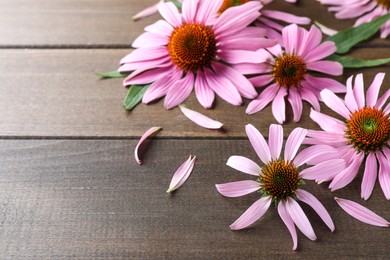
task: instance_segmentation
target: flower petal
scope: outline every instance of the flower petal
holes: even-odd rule
[[[279,215],[288,229],[291,235],[293,242],[293,248],[291,249],[295,250],[297,249],[297,245],[298,241],[297,234],[295,227],[295,225],[292,219],[288,213],[286,207],[285,202],[282,200],[281,200],[278,205],[278,211]]]
[[[173,176],[168,189],[166,192],[169,193],[177,189],[184,184],[185,181],[187,180],[191,173],[194,167],[196,156],[195,156],[191,158],[191,154],[188,159],[179,167]]]
[[[359,108],[360,109],[364,107],[365,105],[364,85],[363,78],[363,73],[362,75],[361,73],[357,75],[355,79],[355,82],[353,90],[355,98],[356,101]]]
[[[245,180],[241,181],[233,182],[222,184],[216,184],[217,189],[220,194],[226,197],[238,197],[246,195],[256,191],[260,189],[261,187],[259,182],[251,180]]]
[[[162,17],[168,22],[175,27],[179,27],[182,23],[181,18],[181,16],[178,10],[175,5],[171,2],[165,2],[158,5],[158,9]]]
[[[296,88],[291,88],[289,91],[288,100],[293,110],[293,116],[294,114],[293,120],[294,122],[298,122],[300,120],[302,113],[303,106],[302,104],[302,100],[298,91]]]
[[[179,105],[180,110],[181,110],[186,117],[195,123],[202,127],[209,129],[220,129],[223,125],[222,123],[212,119],[200,113],[193,110],[189,109],[182,105]]]
[[[268,197],[264,197],[258,200],[249,207],[234,223],[229,226],[233,230],[237,230],[245,228],[252,224],[259,219],[265,214],[269,207],[272,201],[271,197],[269,195]]]
[[[346,165],[345,161],[342,159],[330,159],[332,160],[327,160],[305,169],[300,172],[299,177],[310,180],[315,180],[320,183],[331,180],[339,173],[345,169]]]
[[[144,18],[158,12],[158,7],[157,9],[158,4],[162,1],[159,1],[158,3],[148,7],[138,13],[131,18],[135,21],[139,19]]]
[[[321,158],[325,155],[333,154],[334,159],[335,158],[340,157],[340,154],[337,149],[334,148],[328,145],[314,145],[307,148],[306,148],[299,153],[297,155],[294,159],[293,162],[296,167],[298,167],[306,163],[310,164],[311,160],[312,160],[316,158]]]
[[[248,114],[253,114],[261,110],[271,102],[275,97],[278,91],[278,88],[276,84],[274,84],[264,89],[266,90],[262,91],[258,97],[250,102],[245,112]]]
[[[283,123],[285,120],[285,102],[284,98],[287,94],[287,93],[286,89],[282,87],[283,88],[279,88],[278,92],[275,97],[273,102],[272,103],[272,112],[274,116],[275,119],[277,120],[279,124],[283,124]]]
[[[313,208],[324,222],[329,228],[332,232],[335,230],[335,227],[331,217],[328,212],[320,201],[314,196],[310,193],[304,190],[300,189],[299,188],[296,192],[296,194],[298,199],[304,202]]]
[[[269,138],[268,142],[271,155],[271,158],[274,160],[278,160],[278,159],[280,156],[281,151],[283,143],[283,127],[280,125],[275,124],[271,124],[269,130]]]
[[[364,158],[364,154],[362,152],[354,155],[354,159],[350,165],[337,175],[335,177],[331,183],[330,182],[329,188],[333,191],[344,187],[350,183],[356,176],[358,172],[360,165],[361,165]]]
[[[334,198],[340,207],[347,213],[351,216],[360,221],[371,225],[383,227],[389,227],[390,223],[372,211],[361,205],[355,202],[345,199],[334,197],[336,198]]]
[[[302,128],[295,128],[291,133],[287,139],[285,147],[284,156],[284,160],[288,161],[292,161],[294,158],[307,133],[307,130]]]
[[[271,160],[271,155],[270,150],[263,136],[253,125],[249,124],[248,123],[245,128],[247,136],[248,136],[249,140],[252,145],[258,156],[264,164],[268,164]]]
[[[380,185],[385,196],[387,200],[390,200],[390,162],[386,158],[381,152],[377,152],[377,155],[376,153],[379,163],[379,172],[378,177]]]
[[[334,133],[344,133],[345,127],[344,123],[341,121],[337,119],[324,114],[316,111],[312,109],[310,113],[310,118],[318,124],[321,128],[327,132]]]
[[[231,156],[228,160],[226,164],[232,168],[247,174],[253,175],[258,177],[259,176],[261,172],[261,168],[253,161],[252,160],[242,156]]]
[[[349,118],[350,114],[350,112],[345,105],[344,101],[342,100],[338,97],[331,91],[327,89],[323,89],[325,90],[321,91],[321,96],[325,104],[334,111],[342,116],[347,119]]]
[[[307,237],[312,240],[316,240],[317,238],[311,225],[308,219],[302,209],[297,202],[293,199],[289,197],[287,197],[286,206],[287,211],[290,216],[294,222],[303,234]]]
[[[215,95],[214,91],[210,88],[202,70],[198,70],[195,82],[195,93],[197,98],[199,102],[203,107],[207,109],[211,108],[215,98]]]
[[[361,197],[365,200],[366,200],[371,196],[377,177],[377,162],[375,154],[371,152],[372,153],[369,153],[366,159],[365,166],[365,168],[363,178],[361,185]]]
[[[366,105],[370,107],[374,107],[376,103],[378,98],[378,94],[381,86],[383,82],[385,75],[385,73],[378,73],[375,77],[371,85],[367,91],[366,96]]]
[[[134,152],[135,158],[138,164],[142,164],[141,160],[139,158],[139,151],[138,153],[139,148],[143,143],[146,139],[155,133],[161,130],[163,128],[161,127],[153,127],[149,129],[142,135],[142,136],[138,143],[137,144]]]
[[[171,109],[176,106],[180,104],[189,96],[192,91],[194,83],[194,75],[191,73],[187,73],[187,75],[183,78],[172,85],[168,91],[165,98],[164,103],[164,107],[167,109]]]
[[[352,76],[348,78],[346,86],[347,86],[347,91],[345,97],[345,103],[348,109],[352,112],[354,112],[358,110],[359,109],[353,92],[352,85],[353,76]]]

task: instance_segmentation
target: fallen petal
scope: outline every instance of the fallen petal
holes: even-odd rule
[[[361,205],[355,202],[348,200],[336,197],[334,198],[340,207],[347,213],[358,220],[365,223],[376,226],[385,227],[389,227],[390,223],[372,211]]]
[[[187,180],[191,173],[194,167],[196,156],[195,156],[191,158],[191,154],[188,159],[179,167],[173,176],[171,182],[167,191],[165,192],[169,193],[177,189]]]
[[[135,160],[136,160],[138,164],[142,164],[141,159],[140,161],[138,152],[139,148],[146,139],[155,133],[161,130],[163,128],[161,127],[153,127],[149,129],[142,135],[142,136],[138,143],[137,144],[134,152],[135,156]]]
[[[220,129],[223,125],[222,123],[212,119],[200,113],[193,110],[189,109],[182,105],[179,105],[180,110],[181,110],[186,117],[195,123],[202,127],[209,129]]]

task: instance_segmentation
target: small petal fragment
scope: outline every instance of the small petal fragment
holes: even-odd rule
[[[191,158],[191,154],[188,159],[180,166],[174,174],[168,189],[166,192],[169,193],[177,189],[187,180],[191,173],[194,167],[196,156],[192,157]]]
[[[334,198],[340,207],[347,213],[358,220],[365,223],[376,226],[385,227],[389,227],[390,223],[372,211],[361,205],[355,202],[345,199],[334,197],[336,198]]]
[[[217,121],[205,116],[202,114],[193,110],[189,109],[182,105],[179,105],[180,110],[181,110],[186,117],[195,123],[202,127],[209,129],[220,129],[223,125],[221,122]]]
[[[138,143],[137,144],[134,152],[135,158],[138,164],[142,164],[141,159],[140,161],[138,152],[139,148],[146,139],[155,133],[161,130],[163,128],[161,127],[153,127],[149,129],[142,135],[142,136]]]

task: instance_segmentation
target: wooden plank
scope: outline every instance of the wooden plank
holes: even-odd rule
[[[70,141],[48,140],[1,140],[0,151],[0,236],[1,240],[0,247],[2,258],[30,259],[91,258],[138,258],[159,259],[164,258],[209,259],[286,258],[295,257],[315,259],[342,257],[355,258],[385,258],[389,255],[388,239],[390,230],[367,225],[352,219],[337,206],[332,197],[337,196],[358,201],[386,218],[390,219],[390,208],[377,183],[371,200],[364,202],[359,198],[361,177],[345,189],[332,193],[323,185],[319,186],[307,181],[305,188],[319,198],[332,216],[336,226],[336,232],[331,233],[312,209],[302,205],[318,237],[318,242],[311,241],[298,232],[299,241],[298,252],[291,251],[292,242],[288,231],[279,217],[273,204],[262,220],[257,221],[252,227],[241,231],[231,231],[228,226],[259,197],[256,193],[240,198],[230,199],[222,197],[215,189],[214,184],[251,178],[226,166],[226,160],[233,154],[243,155],[259,162],[248,140],[152,140],[144,156],[144,165],[138,166],[132,157],[136,140],[76,140]],[[198,157],[193,173],[190,178],[181,188],[171,195],[165,193],[174,172],[190,153]]]
[[[158,14],[134,23],[131,17],[144,8],[158,2],[157,0],[131,1],[125,0],[97,0],[92,2],[88,0],[37,0],[33,1],[25,0],[16,0],[12,1],[0,0],[0,42],[0,46],[58,46],[67,47],[76,45],[89,46],[95,46],[100,45],[105,46],[114,45],[127,46],[142,32],[144,27],[159,19]],[[354,21],[336,20],[333,14],[328,13],[325,6],[321,6],[318,2],[310,0],[302,0],[298,6],[291,5],[282,1],[275,1],[264,9],[271,8],[309,17],[337,30],[346,28],[352,25]],[[387,40],[374,39],[370,44],[389,45]]]
[[[161,126],[165,129],[158,135],[165,137],[244,137],[244,124],[251,123],[260,128],[262,132],[268,132],[269,124],[277,122],[272,115],[270,105],[255,115],[245,115],[245,106],[235,107],[217,98],[215,108],[211,110],[204,110],[193,95],[185,102],[188,106],[224,123],[224,131],[212,131],[201,128],[190,121],[177,108],[168,111],[164,109],[162,100],[150,105],[141,104],[131,112],[125,111],[122,107],[122,102],[127,92],[126,88],[122,87],[121,79],[100,80],[94,73],[108,71],[115,69],[120,58],[126,54],[127,50],[1,50],[0,77],[0,125],[0,136],[7,137],[21,136],[28,137],[42,136],[47,137],[132,137],[142,135],[145,130],[152,126]],[[287,104],[287,113],[286,134],[296,127],[318,128],[309,118],[310,108],[305,102],[302,119],[299,124],[293,123],[291,108]],[[361,70],[346,70],[345,76],[337,78],[343,83],[351,73],[364,72],[367,88],[378,71],[390,72],[388,65],[384,67]],[[352,55],[364,58],[376,58],[385,56],[387,49],[374,49],[370,51],[363,49],[357,51]],[[382,89],[382,93],[390,83],[389,74],[385,79]],[[330,110],[323,106],[323,112],[335,115]]]

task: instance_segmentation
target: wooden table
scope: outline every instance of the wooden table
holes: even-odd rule
[[[225,165],[230,155],[239,154],[258,160],[244,132],[244,124],[251,123],[266,134],[270,123],[276,123],[269,107],[251,117],[244,113],[248,101],[241,107],[234,107],[219,99],[212,110],[202,110],[193,94],[186,103],[189,107],[225,123],[224,131],[212,131],[201,128],[186,119],[179,109],[164,110],[162,101],[147,106],[142,104],[129,113],[122,108],[122,101],[127,91],[121,84],[121,79],[101,80],[93,73],[109,71],[117,68],[119,59],[130,51],[130,44],[145,26],[157,20],[157,15],[133,23],[131,16],[157,0],[33,0],[0,0],[0,239],[0,259],[125,258],[177,259],[188,258],[210,259],[287,258],[388,258],[390,254],[390,230],[367,225],[351,218],[336,205],[332,197],[337,196],[357,201],[390,220],[390,202],[385,199],[377,182],[371,200],[365,202],[360,199],[361,176],[345,189],[332,193],[323,185],[318,186],[308,181],[306,188],[319,198],[332,215],[337,229],[332,234],[312,209],[303,205],[318,237],[317,241],[311,242],[299,232],[299,246],[297,252],[291,251],[292,243],[289,233],[273,207],[264,217],[250,228],[240,231],[231,231],[228,226],[257,198],[257,194],[235,199],[223,198],[216,190],[213,184],[244,179],[243,175]],[[301,0],[298,8],[278,0],[272,7],[311,17],[328,26],[340,29],[353,25],[353,21],[339,21],[315,0]],[[186,184],[173,194],[164,193],[176,168],[191,154],[197,155],[198,159],[192,175]],[[390,42],[377,37],[354,48],[351,55],[362,58],[378,58],[389,57]],[[134,161],[133,150],[140,136],[151,126],[162,126],[163,130],[149,145],[143,156],[144,163],[141,167]],[[367,88],[377,72],[387,72],[381,93],[390,86],[390,65],[379,68],[348,70],[338,80],[344,83],[349,75],[363,72]],[[292,122],[292,111],[288,107],[285,137],[296,127],[319,129],[309,118],[309,106],[305,103],[302,121],[298,124]],[[333,113],[322,104],[324,113]]]

